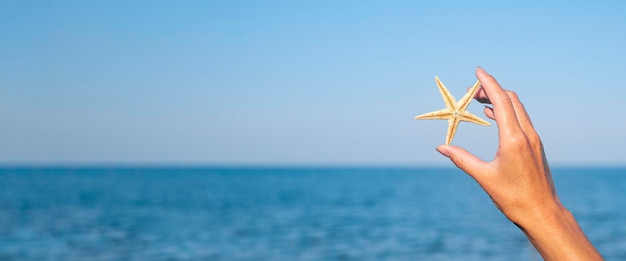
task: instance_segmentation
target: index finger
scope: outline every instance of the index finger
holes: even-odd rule
[[[508,136],[513,133],[520,133],[521,128],[517,120],[516,112],[515,111],[510,98],[505,91],[496,80],[495,78],[490,75],[482,68],[478,67],[476,71],[476,75],[481,84],[483,89],[487,96],[489,101],[494,105],[494,116],[499,129],[500,139],[504,135]]]
[[[482,87],[481,85],[476,92],[474,96],[474,99],[479,102],[485,104],[491,104],[491,102],[489,100],[489,98]],[[469,87],[468,90],[470,89]]]

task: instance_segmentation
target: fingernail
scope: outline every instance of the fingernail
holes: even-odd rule
[[[444,145],[440,145],[440,146],[436,148],[437,151],[443,155],[447,157],[450,157],[450,154],[447,148],[448,147]]]
[[[477,65],[477,70],[482,71],[486,73],[486,72],[482,67],[478,66]]]

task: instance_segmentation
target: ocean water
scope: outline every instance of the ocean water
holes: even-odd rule
[[[486,194],[467,175],[454,168],[2,168],[0,172],[0,260],[541,260],[524,235],[495,208]],[[626,260],[626,169],[612,168],[555,168],[553,173],[558,192],[563,203],[572,211],[591,240],[608,260]]]

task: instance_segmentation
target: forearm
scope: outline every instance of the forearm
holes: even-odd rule
[[[566,208],[559,204],[557,204],[550,209],[536,213],[530,218],[520,222],[516,223],[539,252],[545,260],[604,260],[585,235],[572,214]]]

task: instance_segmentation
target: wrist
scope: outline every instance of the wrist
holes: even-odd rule
[[[526,217],[514,222],[526,235],[545,260],[603,260],[586,236],[578,224],[572,213],[563,206],[558,201],[549,205],[530,213]]]
[[[521,229],[524,231],[532,231],[537,228],[544,228],[557,226],[564,222],[570,222],[574,219],[572,213],[561,204],[557,201],[545,201],[540,205],[534,205],[520,212],[515,215],[511,215],[510,220],[514,223]]]

